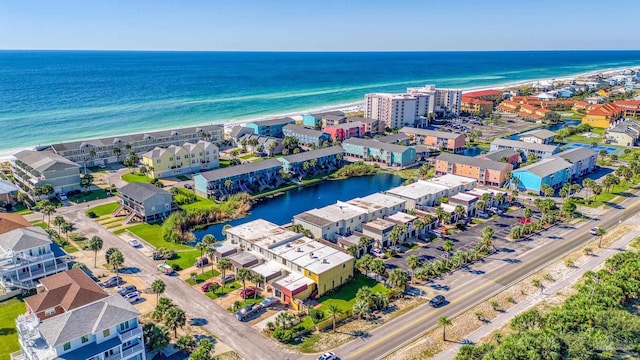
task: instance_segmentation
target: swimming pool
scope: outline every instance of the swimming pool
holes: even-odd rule
[[[615,154],[613,153],[621,152],[622,149],[619,148],[603,146],[599,145],[593,146],[589,144],[577,143],[573,143],[563,146],[564,151],[565,150],[569,150],[579,148],[586,148],[591,149],[597,153],[598,153],[602,150],[606,150],[608,155]]]

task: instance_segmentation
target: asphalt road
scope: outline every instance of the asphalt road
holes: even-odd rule
[[[550,241],[518,256],[517,262],[492,262],[490,269],[478,277],[472,278],[465,284],[458,284],[452,287],[446,296],[449,303],[437,309],[433,309],[427,305],[422,305],[411,311],[372,331],[364,337],[355,339],[335,350],[336,354],[346,360],[368,360],[381,358],[424,334],[437,326],[438,319],[443,316],[452,317],[481,302],[562,256],[581,246],[594,238],[588,232],[589,227],[597,226],[608,229],[637,214],[640,207],[640,201],[633,197],[622,202],[620,206],[625,208],[621,210],[607,212],[596,222],[581,223],[579,229],[568,229],[567,234],[557,241]]]

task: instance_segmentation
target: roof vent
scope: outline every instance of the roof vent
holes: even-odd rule
[[[329,261],[327,259],[323,259],[322,262],[324,264],[329,264]]]

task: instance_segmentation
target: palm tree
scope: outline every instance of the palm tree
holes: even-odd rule
[[[228,224],[226,224],[222,227],[222,231],[221,229],[222,234],[226,236],[226,231],[231,228],[232,228],[232,225]]]
[[[226,258],[222,258],[217,262],[217,267],[220,271],[222,275],[222,287],[224,291],[225,282],[225,279],[226,271],[232,269],[233,266],[231,262]]]
[[[251,274],[249,270],[249,269],[243,267],[243,268],[238,269],[236,275],[236,279],[242,282],[243,286],[243,292],[246,292],[246,281],[251,279]]]
[[[456,215],[457,219],[461,219],[465,213],[465,211],[464,207],[460,205],[456,205],[454,211],[454,212]]]
[[[74,225],[73,224],[69,222],[66,222],[61,225],[61,231],[66,234],[67,242],[69,239],[69,234],[73,229]]]
[[[444,316],[442,317],[440,317],[438,323],[442,326],[443,330],[443,341],[447,341],[446,338],[446,328],[447,326],[451,326],[452,324],[451,320]]]
[[[542,283],[539,279],[532,279],[531,284],[535,287],[540,289],[540,292],[541,294],[544,288],[544,287]]]
[[[56,215],[53,222],[54,226],[58,226],[58,233],[61,233],[61,226],[65,221],[64,217],[59,215],[57,217]]]
[[[529,208],[525,208],[524,211],[524,216],[526,219],[530,219],[532,216],[532,210]]]
[[[169,329],[174,331],[174,338],[177,338],[177,330],[183,327],[186,323],[186,316],[184,311],[179,307],[175,305],[168,309],[165,318],[165,323]]]
[[[207,249],[207,245],[202,242],[200,242],[194,247],[197,248],[195,249],[200,251],[200,258],[202,258],[204,253]],[[202,266],[201,269],[201,273],[204,273],[204,266]]]
[[[46,215],[48,216],[48,224],[50,227],[51,223],[51,214],[55,213],[56,211],[56,207],[53,205],[45,205],[42,211],[43,212],[43,216]]]
[[[363,253],[367,253],[368,247],[370,243],[370,239],[368,237],[364,236],[363,236],[359,238],[358,244],[358,248],[363,249]]]
[[[29,197],[26,192],[20,191],[19,191],[16,196],[16,200],[24,205],[25,207],[30,208]]]
[[[261,288],[261,285],[263,285],[265,281],[265,278],[261,275],[256,273],[252,275],[251,280],[255,284],[256,288]],[[257,291],[255,291],[254,294],[254,301],[256,300],[257,296]]]
[[[354,245],[350,245],[346,250],[348,254],[354,257],[356,257],[359,255],[360,251],[358,247]]]
[[[111,265],[116,272],[116,277],[119,273],[120,268],[124,265],[125,260],[123,254],[117,249],[114,251],[109,255],[108,264]]]
[[[408,276],[406,272],[401,269],[397,268],[394,268],[389,274],[389,282],[392,286],[392,287],[396,289],[400,289],[404,290],[408,281]]]
[[[332,319],[332,331],[334,331],[335,333],[336,318],[341,315],[343,311],[337,304],[333,303],[331,303],[326,310],[328,316],[329,315]]]
[[[413,274],[412,275],[412,281],[414,284],[415,280],[415,273],[416,269],[420,267],[421,263],[418,257],[414,255],[411,255],[406,258],[407,265],[411,270]]]
[[[121,149],[118,147],[114,147],[112,151],[114,155],[115,155],[118,162],[120,161],[120,159]]]
[[[485,207],[486,206],[484,201],[482,200],[478,200],[475,205],[476,210],[480,211],[484,211]]]
[[[445,251],[447,255],[447,259],[448,257],[449,259],[450,253],[453,249],[454,245],[453,241],[449,240],[447,240],[442,244],[443,251]]]
[[[363,318],[371,312],[371,308],[367,302],[362,300],[359,300],[354,303],[352,310],[353,314],[357,316],[361,319]]]
[[[372,260],[370,264],[370,270],[375,274],[377,279],[379,276],[383,276],[386,272],[386,267],[384,261],[381,259],[377,258],[373,260]]]
[[[89,249],[93,251],[94,253],[94,268],[98,267],[97,266],[97,252],[103,249],[103,241],[101,238],[97,236],[93,236],[89,241]]]
[[[152,282],[150,289],[152,293],[156,294],[158,303],[159,299],[160,294],[164,293],[166,286],[164,282],[160,279],[157,279]]]
[[[214,261],[216,250],[217,249],[213,246],[208,246],[206,250],[206,256],[209,258],[211,265],[212,268],[211,273],[213,276],[215,268],[214,267]]]
[[[601,248],[603,235],[605,235],[607,231],[602,228],[598,228],[596,232],[596,234],[599,238],[599,240],[598,247]]]
[[[361,273],[365,273],[365,275],[368,275],[369,267],[371,263],[373,260],[373,256],[370,254],[365,254],[357,261],[356,265],[358,269]]]
[[[215,236],[211,234],[206,234],[202,239],[202,243],[206,245],[206,246],[210,246],[214,244],[215,244],[216,240]]]
[[[416,229],[418,234],[422,233],[422,232],[426,225],[424,221],[421,219],[416,219],[413,223],[413,228]]]

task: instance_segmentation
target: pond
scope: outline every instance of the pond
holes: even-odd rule
[[[404,179],[396,175],[385,173],[379,173],[371,176],[347,178],[343,180],[325,181],[306,187],[291,190],[280,196],[269,199],[265,199],[255,204],[248,216],[225,223],[212,225],[204,229],[194,231],[195,238],[199,240],[206,234],[212,234],[219,240],[224,239],[222,228],[226,223],[235,226],[253,220],[261,218],[279,225],[290,223],[295,215],[314,208],[318,208],[333,204],[338,200],[348,200],[369,195],[377,192],[384,191],[402,184]]]

